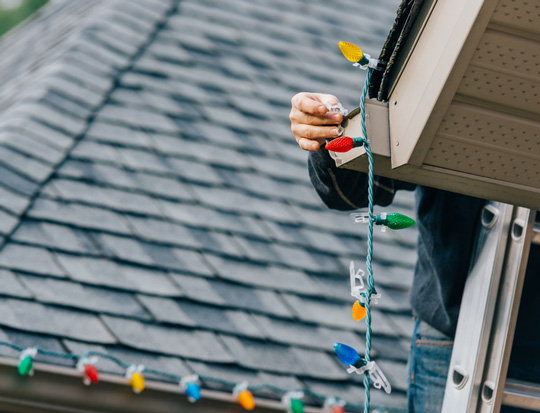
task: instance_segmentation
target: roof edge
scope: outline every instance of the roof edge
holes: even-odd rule
[[[35,375],[31,377],[22,377],[17,372],[18,359],[0,357],[0,387],[2,391],[0,398],[0,410],[24,413],[41,413],[66,412],[75,413],[116,412],[123,413],[127,411],[138,412],[169,413],[173,411],[187,411],[195,413],[214,413],[226,411],[232,413],[241,413],[246,412],[236,401],[232,394],[218,391],[201,389],[201,401],[194,404],[190,403],[177,384],[147,380],[145,390],[135,396],[125,378],[116,375],[100,373],[100,382],[87,387],[82,383],[81,374],[77,369],[34,362]],[[257,413],[283,412],[284,406],[278,401],[256,398]],[[304,410],[307,413],[322,413],[324,409],[306,406]]]

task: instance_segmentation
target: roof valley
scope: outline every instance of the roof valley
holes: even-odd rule
[[[138,37],[144,40],[127,59],[124,65],[115,67],[114,62],[109,62],[111,71],[115,73],[115,77],[107,89],[101,91],[102,98],[86,108],[86,114],[80,117],[77,125],[68,123],[70,116],[60,112],[63,108],[57,107],[58,112],[46,114],[31,110],[44,108],[39,104],[48,97],[47,91],[56,89],[54,82],[48,86],[47,76],[43,76],[38,82],[44,85],[44,91],[30,100],[24,96],[16,102],[0,116],[0,128],[13,130],[10,134],[0,133],[0,191],[4,186],[19,193],[27,199],[26,206],[18,210],[7,208],[0,202],[0,217],[6,220],[4,211],[8,212],[10,224],[7,231],[0,231],[0,251],[9,241],[43,189],[70,156],[72,152],[84,138],[94,119],[101,109],[109,103],[110,97],[117,88],[122,76],[130,71],[135,63],[144,53],[177,10],[179,5],[179,0],[168,0],[169,7],[162,10],[159,17],[152,26],[147,27],[147,33]],[[22,134],[41,143],[42,128],[56,130],[56,134],[68,134],[75,137],[55,158],[46,160],[38,157],[31,151],[27,151],[15,143]],[[106,24],[109,16],[106,12],[100,12],[101,22],[98,17],[85,29],[79,34],[84,37],[101,24]],[[64,57],[56,66],[68,71],[74,63],[69,62],[70,48],[64,52]],[[32,183],[22,187],[22,191],[19,185],[21,179]],[[116,4],[126,3],[127,0],[117,0]],[[9,161],[7,157],[16,157],[14,162]],[[17,158],[24,159],[23,164],[17,162]],[[40,87],[35,85],[30,85],[29,89]],[[9,183],[4,179],[7,173]],[[56,73],[52,70],[51,77]],[[94,7],[101,5],[97,2]],[[24,121],[30,121],[29,125]]]

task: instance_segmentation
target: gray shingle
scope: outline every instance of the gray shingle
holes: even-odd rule
[[[56,146],[54,146],[43,140],[33,136],[25,131],[25,132],[16,134],[10,133],[6,138],[5,145],[13,148],[22,153],[45,162],[48,164],[56,164],[64,158],[65,154],[63,150]],[[38,165],[37,170],[38,173],[43,173],[40,168]]]
[[[113,163],[119,162],[119,154],[120,150],[116,150],[113,146],[98,143],[88,140],[80,140],[76,145],[71,152],[71,155],[73,158],[80,159],[98,161]]]
[[[167,159],[168,164],[171,166],[172,170],[183,178],[189,181],[210,184],[219,185],[223,183],[223,179],[219,175],[213,167],[200,162],[174,158],[171,157]]]
[[[293,353],[290,347],[277,344],[265,343],[253,340],[241,339],[236,337],[221,335],[220,337],[241,366],[253,369],[261,370],[269,372],[295,374],[301,376],[304,372],[297,359]]]
[[[60,76],[52,76],[47,79],[45,90],[50,90],[82,105],[88,108],[96,107],[101,103],[104,97],[105,89],[99,90],[99,88],[89,88],[82,85],[77,82],[71,77],[58,75]]]
[[[124,237],[120,237],[104,234],[96,234],[95,236],[104,251],[120,259],[140,264],[179,271],[193,273],[212,277],[212,273],[208,267],[203,261],[202,256],[197,252],[143,242],[139,242],[133,239]]]
[[[15,193],[1,186],[0,187],[0,206],[5,209],[15,214],[20,214],[29,204],[29,198],[23,196]]]
[[[405,338],[410,339],[412,336],[414,330],[414,326],[415,322],[412,316],[408,314],[387,314],[387,317],[395,330],[395,334]]]
[[[154,139],[158,150],[164,154],[180,156],[186,158],[194,158],[201,162],[232,168],[240,168],[247,169],[249,165],[245,155],[237,151],[229,149],[225,147],[213,145],[204,141],[200,142],[162,135],[154,135]]]
[[[292,350],[296,359],[304,371],[303,375],[308,376],[315,377],[326,380],[334,380],[347,378],[348,374],[336,360],[335,356],[317,351],[299,348],[294,348]]]
[[[25,271],[61,277],[65,276],[64,272],[59,266],[50,252],[45,249],[33,247],[14,244],[7,244],[0,253],[0,266],[10,269]]]
[[[0,270],[0,294],[2,295],[18,297],[25,298],[29,298],[32,296],[30,292],[21,283],[19,278],[13,272],[5,270]]]
[[[232,256],[236,258],[242,258],[244,255],[244,250],[236,243],[234,238],[228,235],[215,232],[201,230],[192,228],[190,231],[193,236],[201,243],[203,250],[220,254]]]
[[[229,353],[217,339],[216,335],[210,332],[197,331],[177,328],[165,327],[142,323],[134,320],[129,320],[108,316],[102,316],[101,318],[112,332],[119,340],[123,344],[136,349],[145,350],[171,355],[208,361],[225,362],[230,362],[235,361]]]
[[[245,213],[260,216],[281,222],[290,223],[297,223],[296,217],[289,206],[283,203],[262,199],[239,192],[220,188],[212,188],[197,186],[194,185],[193,188],[198,199],[204,204],[208,206],[238,213]]]
[[[134,174],[134,180],[141,190],[146,192],[151,195],[155,195],[173,199],[192,201],[194,200],[187,186],[176,179],[166,177],[162,177],[143,173]]]
[[[53,335],[98,343],[113,343],[116,341],[97,317],[79,311],[62,309],[31,302],[12,299],[0,299],[0,311],[3,315],[0,324],[10,327],[22,330]]]
[[[129,125],[134,128],[141,128],[152,131],[158,131],[175,134],[179,132],[178,128],[172,120],[165,116],[132,107],[126,107],[110,105],[107,105],[101,109],[97,116],[96,120],[116,124],[124,124]]]
[[[53,147],[57,147],[61,149],[68,149],[73,143],[73,138],[67,134],[42,123],[35,121],[30,120],[26,121],[21,129],[24,131],[24,135],[27,135],[32,138],[37,137],[41,139],[45,143]]]
[[[147,152],[139,150],[126,148],[118,148],[117,151],[121,163],[125,166],[136,170],[147,171],[162,173],[170,173],[170,169],[163,157]]]
[[[167,273],[153,269],[146,269],[134,266],[121,265],[111,261],[103,259],[72,256],[63,254],[56,254],[57,258],[68,274],[71,279],[90,284],[101,286],[108,286],[124,290],[133,291],[166,296],[177,296],[181,295],[180,291],[172,281],[168,277]]]
[[[104,65],[113,67],[116,69],[121,69],[128,64],[128,58],[124,56],[121,56],[108,49],[104,46],[102,46],[89,39],[85,39],[83,40],[79,40],[77,46],[77,50],[81,52],[82,54],[92,56],[94,60],[102,62]]]
[[[198,277],[187,276],[176,274],[171,275],[174,280],[182,289],[187,297],[196,301],[233,308],[249,310],[255,312],[274,315],[288,318],[292,317],[290,310],[285,306],[283,302],[275,292],[256,289],[239,285],[232,284],[217,280],[209,280]]]
[[[373,344],[376,355],[376,358],[381,360],[384,359],[394,360],[404,362],[408,362],[410,348],[410,344],[405,345],[400,341],[396,340],[394,337],[390,338],[382,337],[377,337]],[[346,343],[347,341],[340,341]],[[351,343],[354,341],[349,341]]]
[[[67,223],[90,229],[100,229],[120,233],[130,234],[130,230],[123,217],[119,214],[108,210],[81,205],[71,204],[44,199],[38,199],[34,203],[29,211],[31,217],[49,220],[57,222]]]
[[[114,189],[101,187],[71,180],[57,179],[53,181],[54,188],[60,192],[62,199],[78,201],[91,204],[103,206],[117,210],[124,211],[156,215],[160,216],[160,212],[155,202],[149,197],[142,195]]]
[[[54,109],[50,106],[46,106],[35,103],[28,103],[26,104],[17,106],[17,112],[13,115],[24,117],[28,116],[43,123],[50,125],[56,129],[63,131],[72,136],[77,136],[83,131],[86,124],[86,120],[76,118],[66,113]]]
[[[153,145],[148,134],[141,130],[135,130],[123,125],[114,125],[107,123],[96,121],[94,121],[87,132],[87,138],[106,143],[117,144],[136,147],[147,148],[152,148]],[[114,98],[114,93],[111,97]]]
[[[139,299],[158,321],[167,323],[201,328],[215,331],[219,331],[259,338],[263,337],[261,333],[249,315],[243,312],[230,310],[225,310],[220,308],[181,301],[175,301],[164,298],[139,295]]]
[[[159,201],[162,207],[166,216],[173,221],[177,221],[194,226],[232,232],[247,234],[265,239],[266,234],[261,226],[252,218],[219,211],[197,205],[182,204],[164,201]]]
[[[339,262],[332,256],[311,251],[307,251],[303,248],[299,248],[290,246],[285,246],[274,243],[270,243],[259,241],[249,240],[237,237],[236,239],[247,253],[248,257],[254,260],[279,264],[283,264],[304,270],[331,273],[341,272],[342,268]]]
[[[181,246],[198,249],[203,245],[194,236],[190,230],[184,226],[168,222],[153,219],[132,217],[128,217],[128,222],[132,225],[137,236],[147,241],[153,241],[159,243],[171,244],[177,246]]]
[[[139,294],[137,296],[138,299],[158,322],[178,325],[190,327],[196,327],[197,323],[183,311],[175,300],[168,298],[150,296]]]
[[[3,185],[21,194],[28,196],[32,196],[38,187],[39,186],[35,183],[15,172],[10,169],[0,166],[0,185]]]
[[[278,290],[286,290],[310,294],[317,294],[316,287],[303,272],[270,266],[260,265],[243,261],[226,259],[207,254],[206,257],[221,277],[234,281],[250,285],[270,288],[274,288]]]
[[[20,278],[24,284],[33,294],[37,300],[43,303],[51,303],[59,305],[87,310],[97,313],[108,313],[112,314],[132,317],[140,319],[149,319],[150,317],[138,302],[134,299],[133,295],[100,288],[92,287],[69,281],[54,280],[54,279],[21,275]]]
[[[399,362],[384,360],[375,360],[391,384],[393,389],[404,391],[407,391],[408,387],[409,387],[407,377],[406,362]]]
[[[0,233],[3,234],[7,235],[11,233],[11,232],[19,222],[18,218],[2,210],[0,210]]]
[[[84,162],[72,160],[67,160],[57,171],[57,175],[62,178],[83,179],[121,187],[132,188],[136,185],[135,184],[128,173],[122,169],[107,165],[88,162]]]
[[[44,247],[66,250],[67,251],[94,254],[98,251],[86,233],[80,230],[58,225],[31,221],[24,221],[13,234],[12,238],[17,241],[32,244],[37,244]]]

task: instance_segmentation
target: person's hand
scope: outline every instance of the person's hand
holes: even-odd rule
[[[339,136],[339,131],[336,125],[342,123],[342,114],[329,112],[325,104],[327,103],[336,104],[340,102],[335,96],[326,94],[302,92],[295,95],[291,100],[292,108],[290,113],[291,129],[294,136],[299,146],[303,149],[309,151],[315,151],[319,150],[327,138],[335,138]]]

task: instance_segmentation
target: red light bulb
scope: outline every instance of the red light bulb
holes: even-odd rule
[[[345,409],[344,407],[339,405],[336,405],[332,407],[332,413],[345,413]]]
[[[86,364],[84,367],[84,378],[85,384],[96,383],[99,381],[99,375],[97,370],[95,366],[91,364]]]
[[[326,149],[330,151],[337,152],[347,152],[354,148],[354,142],[352,138],[348,137],[339,137],[341,138],[337,138],[326,144]]]

